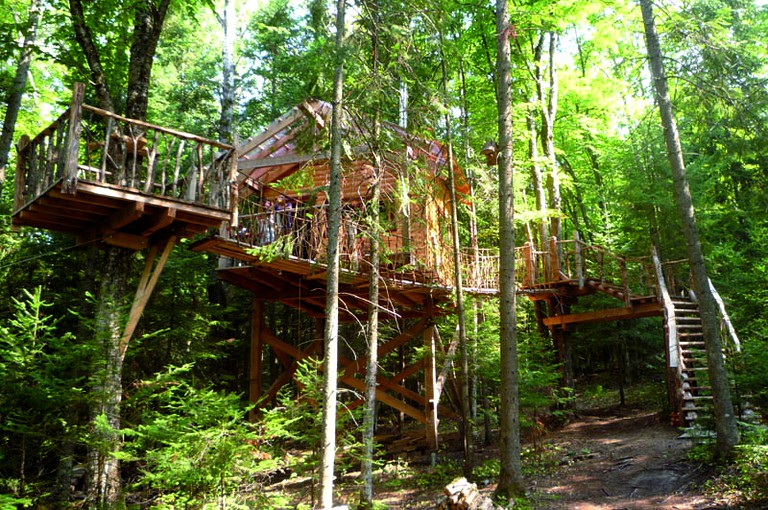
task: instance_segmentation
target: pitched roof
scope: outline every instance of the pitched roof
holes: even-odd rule
[[[240,184],[253,188],[275,182],[299,170],[308,162],[325,162],[329,160],[329,129],[332,104],[316,99],[307,99],[270,124],[260,133],[237,147],[239,178]],[[401,139],[408,158],[414,160],[422,158],[428,163],[427,167],[432,174],[441,178],[440,173],[447,163],[447,148],[439,142],[410,135],[403,129],[391,123],[382,123],[382,127]],[[360,124],[369,118],[362,116],[353,120],[349,114],[344,117],[344,128],[349,134],[364,135]],[[469,194],[469,187],[463,172],[454,161],[456,189],[458,193]],[[353,148],[354,154],[362,160],[371,150],[366,143]]]

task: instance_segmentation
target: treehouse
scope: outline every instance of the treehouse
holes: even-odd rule
[[[347,115],[343,122],[345,148],[341,186],[340,267],[340,321],[364,321],[369,308],[370,243],[377,242],[381,250],[379,307],[381,319],[413,319],[413,325],[378,349],[380,359],[405,347],[427,345],[427,355],[390,377],[379,376],[379,401],[429,427],[429,443],[436,447],[437,412],[455,419],[459,414],[436,404],[443,385],[436,380],[435,349],[439,341],[432,317],[452,309],[453,256],[450,251],[450,197],[447,172],[453,171],[458,193],[469,193],[468,183],[458,166],[448,164],[446,147],[437,142],[414,137],[395,125],[384,123],[381,128],[382,149],[372,151],[372,121],[362,116]],[[321,335],[301,349],[289,338],[280,339],[264,325],[262,302],[275,300],[316,318],[325,317],[326,253],[328,238],[328,186],[330,179],[329,129],[331,105],[318,100],[306,100],[237,148],[237,219],[216,235],[195,242],[191,249],[219,254],[226,260],[217,273],[220,279],[252,291],[254,300],[251,372],[251,397],[254,402],[270,402],[295,373],[298,361],[323,353]],[[364,389],[364,361],[342,358],[339,381],[359,391]],[[263,358],[267,344],[284,368],[282,375],[267,385],[261,380]],[[380,185],[379,225],[371,225],[367,212],[375,183]]]
[[[389,145],[380,152],[381,165],[375,166],[369,141],[372,127],[370,119],[346,117],[345,122],[345,144],[349,153],[344,159],[341,196],[340,257],[343,293],[346,297],[343,319],[350,320],[367,313],[368,298],[366,286],[370,267],[368,260],[371,243],[375,238],[381,248],[381,276],[387,283],[382,292],[382,302],[393,302],[381,312],[391,316],[420,316],[430,301],[445,302],[450,291],[453,263],[448,241],[450,206],[447,178],[448,167],[445,148],[439,143],[409,136],[402,129],[390,124],[382,125]],[[261,133],[237,148],[238,166],[237,223],[221,234],[195,244],[192,249],[217,253],[238,261],[233,268],[221,271],[221,277],[227,281],[250,289],[259,295],[267,295],[316,317],[325,316],[325,296],[315,288],[324,286],[328,225],[328,187],[330,176],[328,141],[331,105],[318,100],[307,100],[274,122]],[[370,228],[367,210],[377,172],[381,190],[380,227]],[[458,193],[468,193],[469,189],[461,170],[453,164]]]
[[[325,317],[330,169],[328,142],[331,105],[318,100],[306,100],[236,148],[182,132],[126,118],[83,104],[83,85],[77,85],[70,108],[34,138],[19,141],[12,220],[13,228],[32,227],[74,234],[79,243],[149,251],[123,338],[129,340],[173,246],[179,238],[195,238],[191,249],[220,256],[218,278],[252,292],[249,395],[259,407],[274,401],[279,390],[293,379],[300,361],[323,355],[322,327],[308,339],[270,329],[263,304],[277,301],[319,322]],[[467,180],[441,143],[410,135],[397,126],[382,122],[377,144],[372,143],[373,122],[364,115],[345,115],[343,122],[345,151],[342,174],[340,244],[340,321],[365,321],[369,307],[370,247],[375,241],[381,248],[378,307],[381,320],[397,320],[398,333],[379,344],[379,361],[390,368],[378,376],[377,398],[381,403],[424,426],[419,439],[436,449],[440,418],[458,420],[461,412],[440,402],[445,390],[457,406],[462,401],[449,375],[456,339],[444,346],[433,321],[436,316],[451,313],[454,265],[449,232],[451,203],[448,182],[452,171],[458,195],[469,192]],[[575,239],[551,240],[542,247],[527,243],[515,251],[517,292],[533,301],[540,329],[550,332],[562,362],[567,365],[570,331],[579,324],[654,316],[664,317],[669,400],[683,422],[692,422],[709,395],[698,305],[684,292],[688,275],[674,264],[662,264],[657,257],[625,258]],[[477,295],[498,293],[498,254],[475,251],[461,254],[459,262],[466,289]],[[362,394],[366,365],[360,353],[340,353],[338,381]],[[576,312],[571,309],[577,300],[600,292],[616,299],[614,308]],[[370,200],[377,181],[381,191],[378,226],[369,221]],[[264,370],[266,358],[280,366],[280,374]],[[363,404],[361,399],[347,402],[348,408]]]

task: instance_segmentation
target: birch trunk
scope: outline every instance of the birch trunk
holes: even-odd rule
[[[518,367],[516,337],[516,296],[514,276],[515,261],[514,250],[513,148],[510,45],[509,39],[512,28],[509,23],[508,0],[496,0],[497,60],[496,64],[499,143],[498,170],[499,174],[500,260],[500,354],[501,358],[500,419],[500,456],[501,464],[499,481],[495,494],[497,498],[508,498],[524,493],[525,487],[522,476],[519,428],[519,404]]]
[[[377,98],[374,104],[372,143],[373,171],[375,172],[367,214],[370,219],[370,224],[373,234],[370,238],[369,306],[368,315],[368,338],[365,383],[365,395],[366,405],[363,423],[363,455],[361,469],[362,483],[360,508],[373,508],[374,497],[373,477],[374,438],[376,425],[376,396],[378,368],[379,298],[380,227],[380,180],[382,169],[382,159],[379,145],[380,133],[380,107],[378,99],[382,93],[379,72],[379,27],[381,22],[378,0],[372,0],[368,5],[371,27],[372,59],[372,89]]]
[[[232,143],[234,139],[233,119],[234,115],[235,91],[234,48],[235,44],[236,20],[236,11],[235,0],[225,0],[224,4],[223,15],[220,19],[224,35],[222,46],[222,76],[221,99],[221,113],[219,125],[219,141],[226,143]]]
[[[446,113],[445,120],[447,143],[447,153],[451,210],[451,224],[454,277],[454,285],[456,293],[456,312],[458,321],[461,373],[461,392],[460,396],[462,420],[462,434],[464,453],[464,463],[463,470],[466,477],[470,479],[473,467],[473,435],[470,405],[469,368],[469,358],[467,342],[463,284],[461,268],[460,243],[458,225],[458,214],[454,167],[453,162],[453,145],[450,113]],[[448,79],[445,54],[443,34],[440,30],[442,82],[446,112],[450,111],[448,107]]]
[[[558,84],[554,57],[557,43],[557,36],[556,32],[549,32],[548,66],[548,90],[546,89],[542,69],[544,65],[542,54],[543,45],[545,34],[542,34],[537,47],[537,86],[541,110],[541,138],[544,154],[547,159],[549,170],[547,185],[549,193],[549,208],[551,209],[550,234],[559,240],[563,238],[561,217],[562,203],[559,173],[556,158],[554,142],[554,124],[557,112],[558,96]]]
[[[716,430],[717,434],[716,449],[718,456],[725,458],[731,457],[740,439],[730,393],[727,372],[725,368],[717,314],[717,304],[710,287],[695,216],[694,207],[688,183],[682,149],[670,98],[652,6],[650,0],[640,0],[650,68],[660,112],[669,163],[672,169],[675,196],[682,224],[683,232],[692,273],[694,289],[698,296],[704,338],[707,356],[709,377],[713,395]]]
[[[9,94],[0,139],[0,199],[2,198],[3,186],[6,176],[6,169],[18,117],[32,59],[32,55],[41,14],[41,8],[38,0],[31,0],[29,10],[27,28],[22,45],[12,87]]]
[[[325,338],[325,367],[323,380],[324,396],[322,422],[321,457],[321,476],[320,480],[321,496],[321,508],[329,510],[333,507],[334,467],[336,444],[336,420],[338,353],[338,334],[339,234],[341,210],[341,188],[342,168],[341,164],[342,142],[342,106],[343,84],[344,42],[344,16],[345,0],[337,0],[335,51],[335,69],[333,89],[331,132],[331,148],[328,219],[328,235],[327,257],[328,263]]]

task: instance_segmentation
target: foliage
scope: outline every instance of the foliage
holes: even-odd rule
[[[73,441],[78,433],[77,424],[70,421],[69,408],[77,406],[81,398],[78,386],[78,371],[74,369],[86,346],[72,346],[75,337],[68,333],[62,334],[58,328],[59,319],[47,313],[52,304],[42,300],[42,291],[39,287],[32,291],[23,290],[24,300],[13,299],[14,314],[6,319],[0,327],[0,404],[0,458],[3,467],[0,471],[0,476],[19,479],[12,494],[22,504],[32,496],[39,497],[44,489],[43,480],[36,474],[40,466],[54,459],[66,441]]]
[[[717,468],[718,475],[705,483],[710,492],[718,494],[739,494],[744,500],[749,501],[761,502],[768,501],[768,428],[764,425],[759,425],[740,422],[742,438],[741,444],[736,447],[735,457],[730,464],[724,465],[717,460],[714,448],[714,441],[705,439],[699,442],[689,453],[689,458]]]
[[[311,476],[315,483],[319,462],[320,444],[322,425],[322,374],[320,370],[321,364],[318,360],[309,358],[298,363],[295,375],[297,386],[297,393],[293,395],[293,390],[285,386],[278,395],[276,407],[264,411],[261,422],[261,435],[274,452],[284,457],[284,465],[298,476]],[[349,390],[340,389],[339,407],[337,417],[337,449],[341,456],[336,462],[337,469],[346,469],[358,463],[362,445],[357,433],[362,422],[358,416],[359,412],[347,409],[344,405]],[[353,393],[352,397],[356,398],[360,396]]]
[[[218,392],[209,387],[197,388],[183,378],[192,366],[187,365],[180,367],[170,367],[152,380],[140,382],[128,401],[133,406],[142,406],[141,422],[122,431],[127,438],[122,451],[115,454],[123,460],[134,463],[140,475],[133,487],[145,490],[164,508],[200,508],[216,504],[221,508],[245,504],[241,490],[252,478],[255,473],[273,468],[276,464],[269,454],[258,449],[259,437],[255,429],[245,419],[248,412],[237,395]]]

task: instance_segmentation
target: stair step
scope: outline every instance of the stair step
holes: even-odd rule
[[[699,346],[703,347],[705,346],[705,342],[701,341],[681,341],[677,343],[682,347],[692,347]]]

